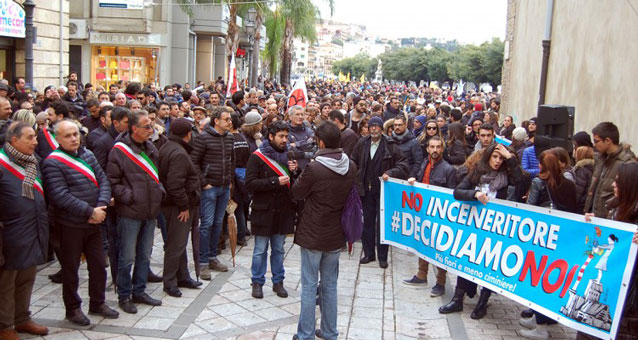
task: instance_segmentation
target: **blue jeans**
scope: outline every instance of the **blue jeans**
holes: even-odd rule
[[[118,298],[121,300],[132,296],[139,296],[145,292],[150,262],[150,257],[153,244],[154,232],[156,225],[156,219],[148,220],[137,220],[124,217],[120,217],[117,226],[117,234],[120,242],[117,277]],[[133,264],[135,265],[132,277],[131,272]]]
[[[312,250],[301,247],[301,282],[302,286],[301,301],[301,308],[298,326],[297,334],[300,340],[311,340],[315,339],[315,315],[316,299],[319,274],[321,278],[320,291],[321,301],[320,299],[321,322],[320,329],[324,338],[330,340],[337,339],[338,335],[337,324],[337,283],[339,271],[339,262],[340,250],[325,252]]]
[[[251,282],[263,285],[265,282],[265,274],[267,270],[267,262],[268,248],[269,242],[271,247],[271,254],[270,259],[272,275],[272,280],[273,284],[283,282],[285,271],[283,263],[284,259],[284,246],[286,235],[275,234],[270,236],[255,236],[255,242],[252,260],[251,272],[252,274]]]
[[[221,233],[224,214],[226,208],[230,197],[230,189],[227,185],[226,187],[214,187],[202,191],[201,196],[201,204],[200,215],[201,219],[200,230],[200,245],[199,260],[200,264],[208,264],[208,261],[216,258],[217,254],[217,247]]]

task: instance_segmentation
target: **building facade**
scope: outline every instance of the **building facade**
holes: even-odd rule
[[[58,85],[63,77],[68,73],[68,34],[69,0],[52,0],[50,1],[35,1],[34,18],[33,18],[35,41],[33,45],[33,84],[27,84],[40,91],[50,84]],[[25,77],[25,13],[22,0],[0,0],[0,79],[6,79],[12,86],[16,77]]]
[[[621,141],[628,142],[634,146],[638,145],[638,120],[632,119],[634,107],[632,98],[638,85],[638,64],[629,61],[638,54],[638,45],[631,42],[631,37],[638,36],[638,29],[636,12],[630,1],[613,1],[607,2],[554,0],[551,18],[551,41],[548,64],[545,104],[567,105],[575,107],[575,131],[589,131],[601,121],[613,121],[620,129]],[[508,0],[508,16],[502,85],[503,98],[500,112],[514,116],[516,124],[537,114],[542,58],[542,43],[545,33],[545,22],[548,15],[547,1]]]

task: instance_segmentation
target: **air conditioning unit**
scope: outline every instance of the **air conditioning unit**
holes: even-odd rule
[[[88,39],[87,19],[69,19],[69,39]]]

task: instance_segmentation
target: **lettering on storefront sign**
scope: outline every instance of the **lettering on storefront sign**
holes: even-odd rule
[[[142,34],[131,34],[109,33],[102,33],[92,32],[90,36],[90,43],[93,44],[118,45],[150,46],[154,46],[161,45],[161,35],[157,34],[150,34],[146,35]]]
[[[18,4],[11,0],[0,0],[0,36],[23,38],[25,37],[25,10]]]

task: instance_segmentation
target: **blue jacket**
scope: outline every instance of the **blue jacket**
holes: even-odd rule
[[[525,148],[522,155],[521,164],[521,168],[531,174],[532,178],[539,174],[540,170],[539,167],[539,163],[536,157],[535,150],[533,144],[532,146]]]
[[[54,156],[55,152],[44,160],[42,171],[44,175],[45,189],[49,202],[55,209],[54,219],[55,223],[69,227],[86,228],[94,228],[95,225],[87,223],[95,207],[109,205],[111,196],[111,188],[107,177],[92,152],[80,146],[76,155],[64,151],[60,148],[59,150],[74,158],[79,158],[88,164],[94,171],[98,186],[86,176]]]
[[[2,235],[2,252],[6,263],[0,267],[4,270],[17,270],[29,268],[44,263],[47,258],[49,235],[49,228],[47,210],[44,195],[34,189],[34,200],[29,199],[22,196],[22,181],[5,167],[0,164],[0,231]],[[11,156],[7,157],[12,160]]]

